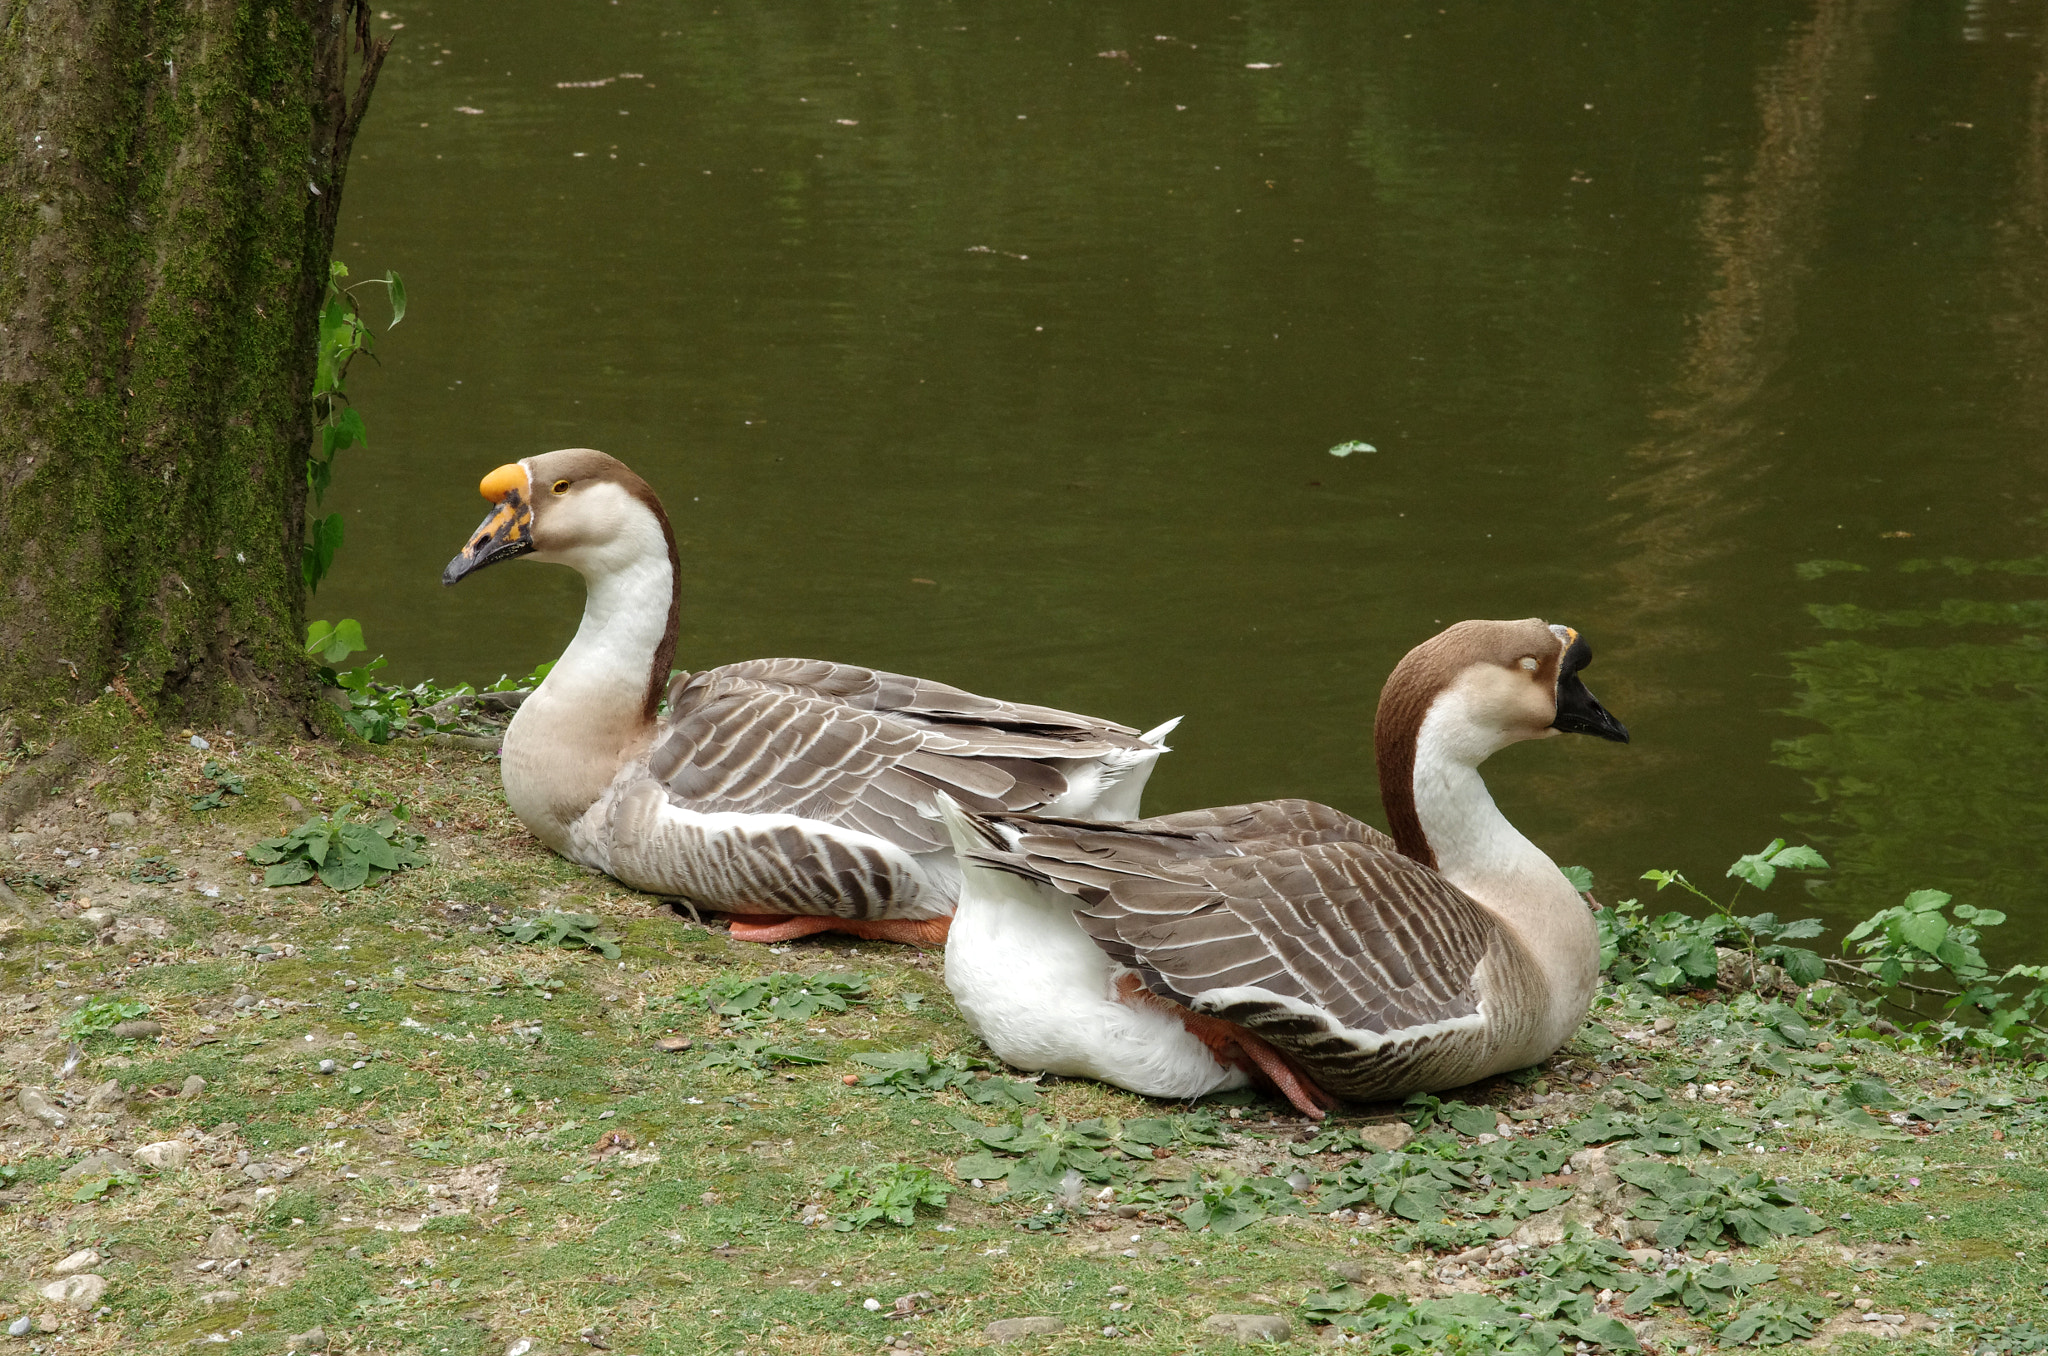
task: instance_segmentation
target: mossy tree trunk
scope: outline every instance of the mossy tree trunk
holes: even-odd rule
[[[357,0],[0,0],[0,385],[0,710],[47,721],[115,686],[164,724],[280,725],[305,721],[317,694],[299,643],[305,612],[300,570],[317,328],[348,154],[389,40],[373,40]]]

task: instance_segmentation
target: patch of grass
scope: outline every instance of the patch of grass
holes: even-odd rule
[[[67,1349],[176,1350],[216,1330],[266,1354],[317,1322],[337,1349],[499,1354],[518,1335],[546,1351],[592,1349],[585,1328],[615,1352],[871,1353],[892,1337],[934,1352],[975,1348],[992,1318],[1052,1313],[1070,1325],[1051,1347],[1164,1355],[1198,1348],[1211,1313],[1286,1312],[1302,1346],[1333,1322],[1375,1351],[1621,1348],[1620,1323],[1662,1351],[1733,1348],[1843,1330],[1850,1296],[1930,1326],[1886,1345],[2025,1352],[2047,1324],[2035,1262],[2048,1248],[2047,1091],[2021,1068],[1983,1066],[1883,1039],[1820,991],[1792,999],[1605,988],[1581,1038],[1538,1071],[1394,1108],[1352,1108],[1313,1128],[1253,1090],[1190,1109],[1151,1102],[1080,1079],[1017,1080],[988,1059],[946,1000],[933,956],[841,939],[750,949],[544,852],[505,811],[489,760],[415,746],[250,748],[228,757],[156,745],[112,783],[151,819],[133,837],[170,875],[224,887],[199,905],[132,889],[141,854],[107,849],[64,887],[172,923],[170,937],[102,948],[74,924],[11,933],[0,967],[28,1010],[0,1000],[0,1039],[23,1086],[50,1087],[47,1032],[71,996],[146,1002],[165,1042],[91,1049],[70,1090],[118,1078],[130,1099],[106,1140],[117,1149],[191,1133],[191,1164],[72,1203],[68,1155],[24,1130],[9,1131],[16,1207],[0,1216],[0,1264],[35,1278],[74,1244],[106,1245],[115,1284],[104,1321],[65,1314]],[[429,861],[340,894],[321,882],[257,891],[231,849],[346,805],[403,804]],[[517,944],[474,904],[589,916],[618,950]],[[254,1273],[229,1309],[197,1297],[229,1285],[191,1267],[219,1221],[242,1233]],[[1791,1195],[1825,1230],[1743,1242],[1726,1213]],[[1689,1218],[1692,1180],[1713,1188],[1721,1229],[1665,1248],[1651,1200]],[[189,808],[207,756],[234,767],[248,791],[207,812]],[[1672,1201],[1627,1180],[1662,1162],[1684,1172]],[[1381,1146],[1395,1111],[1418,1132],[1395,1151]],[[652,1045],[667,1030],[697,1042],[679,1055]],[[88,847],[92,821],[81,813],[65,841]],[[1363,1271],[1338,1285],[1331,1263]]]

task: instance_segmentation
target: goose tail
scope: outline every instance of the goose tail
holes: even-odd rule
[[[965,871],[970,865],[970,860],[976,853],[1007,852],[1013,846],[993,823],[969,810],[945,792],[938,792],[932,814],[947,830],[954,850]]]
[[[1095,799],[1080,816],[1118,822],[1139,819],[1143,791],[1160,756],[1170,750],[1165,741],[1180,723],[1182,717],[1176,717],[1139,736],[1143,748],[1114,751],[1100,759],[1100,785]]]

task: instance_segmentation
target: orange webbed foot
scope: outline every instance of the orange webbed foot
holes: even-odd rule
[[[729,914],[732,940],[753,943],[779,943],[827,932],[836,932],[870,940],[905,943],[923,948],[940,948],[944,946],[950,927],[951,918],[859,920],[825,915],[789,915]]]

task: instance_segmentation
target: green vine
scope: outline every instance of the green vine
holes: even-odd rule
[[[314,410],[320,431],[319,446],[308,456],[307,485],[317,509],[332,481],[335,457],[346,447],[368,444],[365,423],[344,392],[347,369],[356,355],[372,351],[372,336],[354,292],[358,287],[385,285],[392,315],[387,331],[403,319],[406,308],[405,286],[396,271],[348,287],[340,282],[349,275],[345,263],[331,260],[328,292],[319,320],[318,361],[313,396]],[[308,540],[302,544],[302,578],[309,592],[316,591],[344,540],[344,517],[338,512],[308,519]]]

